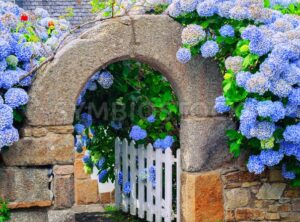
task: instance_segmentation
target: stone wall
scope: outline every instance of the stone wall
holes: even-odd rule
[[[221,178],[224,186],[224,193],[226,221],[230,222],[237,221],[283,221],[296,222],[300,221],[300,188],[293,188],[288,185],[288,181],[286,181],[282,178],[280,170],[275,169],[267,171],[261,175],[255,175],[246,171],[246,169],[241,168],[239,169],[223,169]]]
[[[70,21],[73,25],[82,23],[83,22],[92,19],[95,15],[91,13],[91,9],[90,0],[36,0],[15,0],[16,4],[18,4],[18,5],[26,10],[33,11],[35,8],[40,7],[45,9],[54,17],[58,17],[62,15],[66,14],[66,8],[73,8],[74,10],[75,16],[70,19]]]

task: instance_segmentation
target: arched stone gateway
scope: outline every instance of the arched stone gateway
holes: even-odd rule
[[[129,59],[134,59],[148,64],[165,75],[172,85],[179,99],[182,116],[180,130],[183,172],[181,177],[182,183],[181,197],[182,203],[182,221],[191,222],[224,221],[232,221],[271,220],[281,215],[262,210],[258,205],[252,206],[254,202],[262,205],[271,199],[283,208],[283,204],[279,201],[284,191],[289,189],[275,173],[270,173],[260,176],[255,176],[240,169],[237,164],[230,163],[224,133],[226,128],[232,126],[232,122],[225,117],[217,116],[213,108],[215,97],[221,94],[221,86],[222,78],[215,63],[199,57],[184,65],[177,62],[175,55],[181,43],[180,36],[182,26],[167,16],[144,15],[111,19],[96,25],[63,47],[56,56],[53,62],[44,67],[39,73],[32,87],[30,94],[31,100],[27,108],[27,122],[22,132],[22,139],[7,152],[3,156],[4,167],[0,168],[0,178],[6,178],[0,184],[0,192],[6,195],[11,202],[10,206],[16,209],[21,208],[42,207],[38,210],[16,211],[15,218],[19,217],[21,222],[28,221],[66,221],[72,217],[70,209],[74,204],[74,153],[73,148],[74,142],[72,122],[77,98],[87,81],[96,71],[114,62]],[[290,192],[288,197],[290,201],[300,193]],[[48,184],[49,180],[48,169],[52,169],[50,190]],[[250,200],[252,192],[257,193],[257,200]],[[269,179],[272,183],[262,184]]]

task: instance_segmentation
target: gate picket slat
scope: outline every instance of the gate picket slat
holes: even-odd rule
[[[166,186],[165,193],[165,222],[171,222],[172,220],[172,171],[173,159],[172,152],[170,148],[169,148],[165,150],[165,188]]]
[[[161,203],[162,197],[162,162],[163,154],[161,149],[158,149],[155,151],[156,155],[155,162],[156,162],[155,166],[156,172],[156,179],[155,198],[155,206],[156,204],[155,211],[155,222],[161,222],[162,220],[162,214],[161,216],[162,208],[162,201]]]
[[[120,209],[122,200],[122,194],[121,187],[118,182],[118,175],[120,171],[121,167],[120,163],[120,159],[121,155],[120,156],[121,148],[121,144],[122,144],[119,138],[116,138],[115,143],[115,178],[116,176],[115,185],[115,202],[117,208]]]
[[[134,216],[136,216],[136,180],[137,176],[136,163],[137,160],[136,159],[137,155],[136,154],[135,142],[133,140],[130,144],[129,152],[130,158],[130,179],[131,185],[130,204],[130,214]]]
[[[147,221],[153,222],[153,188],[151,183],[148,177],[147,182]],[[150,144],[148,144],[147,147],[147,152],[146,156],[147,160],[147,169],[149,170],[150,167],[153,166],[154,155],[153,146]]]
[[[145,193],[145,187],[144,182],[138,181],[138,217],[142,219],[144,219],[145,211],[145,197],[144,199]],[[144,145],[139,145],[138,150],[138,170],[139,172],[144,169],[145,165],[144,163],[145,157],[145,149]]]
[[[125,138],[123,141],[122,148],[122,159],[123,183],[123,187],[126,182],[128,182],[128,142]],[[122,192],[122,207],[123,211],[127,213],[128,211],[128,203],[129,201],[127,196]]]

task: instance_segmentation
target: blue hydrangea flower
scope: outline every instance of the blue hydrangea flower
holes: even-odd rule
[[[131,130],[129,135],[130,137],[131,138],[136,141],[145,139],[147,136],[147,132],[138,126],[133,126]]]
[[[81,124],[76,124],[74,127],[74,129],[77,135],[82,135],[85,129],[85,126]]]
[[[105,89],[109,89],[112,86],[113,82],[114,79],[112,74],[108,71],[103,71],[100,75],[98,80],[97,80],[100,85]]]
[[[11,51],[11,49],[10,44],[6,41],[4,39],[0,38],[0,60],[2,60],[6,58],[6,57],[10,55]]]
[[[284,80],[291,85],[297,84],[300,83],[300,68],[299,68],[294,64],[290,64],[285,71],[281,73],[283,80]]]
[[[293,180],[297,177],[296,176],[295,172],[291,171],[287,171],[286,166],[286,164],[283,164],[282,167],[282,176],[286,179]]]
[[[0,130],[3,130],[8,127],[12,126],[13,122],[13,112],[12,108],[6,105],[2,104],[0,106]]]
[[[191,12],[195,10],[197,6],[198,2],[198,0],[180,0],[180,6],[182,11],[185,12]]]
[[[221,35],[221,36],[226,37],[233,37],[235,36],[235,32],[234,28],[230,25],[224,25],[224,27],[223,25],[219,31]]]
[[[118,130],[122,129],[122,122],[118,121],[112,121],[111,124],[110,124],[113,129]]]
[[[124,185],[123,189],[123,193],[128,196],[130,195],[131,191],[131,186],[130,182],[126,182]]]
[[[273,120],[272,121],[276,122],[285,117],[285,109],[282,103],[281,102],[263,101],[258,103],[257,109],[259,116],[264,117],[269,117]]]
[[[81,116],[80,122],[81,120],[81,122],[85,127],[86,128],[90,127],[92,125],[93,119],[91,115],[87,113],[82,113]]]
[[[230,12],[230,18],[237,20],[242,20],[247,19],[251,16],[250,15],[249,11],[247,7],[243,7],[238,5],[234,7],[230,10],[229,14]]]
[[[262,40],[263,36],[263,34],[261,30],[260,31],[259,27],[253,25],[249,25],[248,27],[244,29],[241,35],[242,38],[248,40],[250,40],[252,42],[257,43]]]
[[[151,166],[150,168],[149,166],[149,180],[152,185],[153,188],[157,187],[156,186],[156,170],[155,166]]]
[[[0,61],[0,72],[1,72],[5,71],[8,65],[5,59],[1,60]]]
[[[249,172],[257,174],[261,174],[265,169],[265,167],[261,160],[259,156],[252,155],[251,157],[250,155],[247,165],[247,169],[248,167]]]
[[[87,89],[90,91],[94,91],[97,90],[97,86],[96,82],[92,81],[89,81],[87,85]]]
[[[149,115],[151,116],[147,117],[147,121],[150,123],[154,123],[156,120],[155,116],[153,115]]]
[[[199,2],[199,3],[196,9],[197,9],[197,12],[200,17],[208,17],[213,16],[216,12],[217,14],[217,8],[215,2],[212,0],[206,0],[208,1]]]
[[[273,46],[271,41],[265,38],[262,38],[260,41],[256,42],[251,41],[249,45],[249,49],[251,53],[256,54],[260,56],[266,55],[268,53],[272,50]]]
[[[251,77],[252,74],[250,72],[246,72],[242,71],[240,72],[238,72],[236,76],[236,81],[238,86],[245,88],[247,82]]]
[[[34,10],[34,14],[38,17],[43,18],[49,17],[49,15],[48,11],[42,8],[37,8]]]
[[[234,72],[235,73],[236,73],[242,70],[243,66],[243,63],[244,59],[242,57],[238,56],[230,56],[226,58],[225,62],[225,66],[227,70],[230,70]]]
[[[292,86],[282,79],[277,80],[279,81],[272,81],[271,84],[270,90],[273,94],[282,98],[288,97],[290,94],[292,90]]]
[[[294,156],[298,159],[300,159],[300,144],[296,144],[289,142],[281,142],[280,145],[280,149],[279,151],[283,154],[287,156]]]
[[[8,127],[0,131],[0,146],[1,148],[5,146],[11,146],[11,145],[19,140],[19,135],[18,130],[11,126],[12,127]]]
[[[295,46],[289,42],[284,42],[286,43],[283,43],[275,45],[273,50],[272,51],[272,56],[276,57],[282,60],[297,60],[299,55],[299,49]]]
[[[86,152],[82,159],[83,163],[87,164],[91,163],[91,157],[89,152]]]
[[[6,92],[4,96],[5,100],[5,103],[13,109],[26,104],[28,103],[29,97],[27,93],[24,89],[18,88],[11,88]]]
[[[300,88],[294,88],[291,92],[291,93],[288,98],[290,103],[294,104],[295,105],[300,105]]]
[[[270,82],[269,82],[268,78],[267,78],[261,73],[257,73],[252,75],[251,76],[248,80],[245,86],[245,89],[249,92],[253,93],[257,93],[261,95],[262,95],[269,90],[270,86]]]
[[[269,122],[265,121],[261,122],[257,122],[254,127],[250,130],[250,135],[259,139],[260,140],[265,140],[269,139],[273,136],[273,132],[274,134],[276,128],[274,123]]]
[[[187,44],[192,46],[197,45],[200,41],[205,39],[206,35],[206,33],[201,26],[193,24],[189,25],[183,29],[181,37],[182,38],[182,42],[183,44]]]
[[[176,56],[176,57],[179,62],[184,64],[190,61],[192,57],[191,52],[189,49],[185,48],[181,48],[177,51]]]
[[[13,70],[7,70],[4,72],[0,72],[0,87],[4,89],[9,89],[13,86],[19,82],[19,73],[17,71]]]
[[[207,58],[213,57],[216,56],[216,55],[219,51],[219,47],[217,43],[214,41],[210,40],[206,42],[201,46],[201,48],[200,49],[202,57]]]
[[[167,136],[163,139],[158,139],[154,142],[153,146],[155,147],[153,148],[160,149],[167,150],[165,149],[172,147],[173,143],[174,143],[174,139],[173,137],[168,135],[169,136]]]
[[[216,98],[215,103],[215,107],[214,105],[215,110],[219,113],[223,113],[231,111],[230,110],[230,106],[226,105],[226,101],[224,96],[220,96]]]
[[[170,4],[167,10],[168,14],[172,17],[175,18],[179,16],[182,12],[180,4],[180,1],[178,0],[174,0],[172,4]]]
[[[263,164],[270,167],[274,166],[280,163],[281,160],[283,159],[284,155],[280,152],[272,150],[262,150],[259,156],[260,159]]]
[[[104,157],[100,159],[97,163],[97,167],[100,169],[102,169],[106,161],[106,160]]]
[[[286,112],[286,116],[294,118],[297,116],[298,106],[289,102],[286,104],[285,110]]]
[[[101,171],[98,176],[98,179],[100,183],[104,183],[108,173],[109,172],[105,169]]]
[[[299,144],[300,144],[300,123],[296,124],[298,125],[292,125],[287,127],[284,132],[283,134],[285,141],[294,143]]]
[[[217,14],[221,16],[221,17],[228,18],[230,17],[230,10],[235,6],[234,2],[228,1],[223,1],[219,3],[218,2],[217,13]]]
[[[83,152],[83,146],[81,140],[79,138],[75,138],[75,148],[76,152],[81,153]]]
[[[120,170],[120,172],[118,172],[118,184],[121,186],[123,183],[123,174]]]
[[[159,139],[155,140],[155,141],[153,145],[154,148],[158,149],[162,148],[163,144],[163,140],[162,139]]]
[[[24,44],[17,44],[15,47],[15,54],[17,57],[19,61],[26,62],[30,62],[30,60],[33,54],[33,51],[31,45],[27,43],[22,43]]]

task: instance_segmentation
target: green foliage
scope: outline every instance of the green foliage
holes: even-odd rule
[[[103,89],[100,85],[96,91],[87,91],[84,100],[89,102],[87,105],[78,109],[79,113],[87,112],[93,114],[93,124],[91,128],[95,135],[88,144],[87,149],[91,151],[92,161],[95,165],[103,156],[106,161],[102,169],[97,168],[100,171],[104,169],[108,169],[108,175],[107,179],[114,181],[114,141],[116,137],[125,138],[129,139],[129,133],[133,125],[137,125],[146,130],[148,134],[147,138],[136,143],[141,144],[153,143],[157,139],[162,139],[169,135],[173,136],[175,141],[174,145],[174,149],[179,148],[179,111],[178,100],[166,78],[159,72],[142,63],[134,61],[122,61],[110,65],[106,68],[114,77],[114,83],[110,89]],[[123,127],[118,130],[114,129],[111,125],[112,121],[121,122]],[[156,120],[152,123],[147,122],[147,116],[154,115]],[[91,173],[93,164],[91,163],[86,165],[86,171]],[[86,130],[86,135],[89,136],[90,132]],[[80,119],[75,119],[76,123]]]
[[[284,14],[291,14],[298,15],[299,17],[300,13],[300,3],[292,3],[294,4],[290,4],[288,7],[280,6],[282,5],[277,5],[273,7],[274,9],[280,11]]]
[[[6,202],[0,198],[0,222],[4,222],[9,220],[10,218],[10,212],[8,207],[7,202]]]

